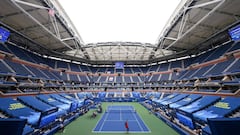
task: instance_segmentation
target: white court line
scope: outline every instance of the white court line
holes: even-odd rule
[[[150,133],[151,131],[145,123],[143,119],[142,119],[140,115],[137,114],[137,111],[136,113],[138,116],[142,121],[147,128]]]
[[[95,128],[96,130],[97,125],[98,125],[102,118],[101,118],[100,118],[94,128],[92,132],[94,131]],[[105,115],[103,113],[103,116],[102,117]],[[106,115],[105,116],[106,118]],[[105,119],[105,118],[104,117],[104,119]]]
[[[135,120],[128,120],[131,121],[136,121],[141,129],[141,131],[129,131],[129,133],[151,133],[151,131],[142,119],[137,113],[136,111],[135,113],[131,113],[134,115]],[[106,114],[104,119],[100,128],[100,130],[96,131],[93,130],[92,132],[95,133],[124,133],[127,131],[102,131],[103,126],[105,123],[105,122],[109,121],[109,122],[113,121],[111,122],[119,122],[119,120],[107,120],[109,114],[110,113]],[[144,131],[143,128],[139,122],[139,121],[136,116],[137,114],[138,116],[143,123],[146,127],[148,130],[149,131]],[[121,113],[122,109],[120,106],[120,119],[122,122],[122,118]],[[101,120],[102,119],[100,119],[94,129],[95,129],[98,124]],[[129,108],[134,109],[134,108],[133,106],[129,106]],[[113,106],[109,106],[108,108],[111,109],[109,108],[113,108]]]
[[[93,133],[126,133],[125,129],[124,131],[93,131]],[[149,131],[130,131],[127,133],[139,133],[143,134],[144,132],[144,134],[148,133],[152,133]]]
[[[119,113],[120,117],[120,121],[122,121],[122,117],[121,106],[120,108],[120,115]]]
[[[100,132],[102,130],[103,126],[106,121],[109,114],[108,112],[100,128]]]
[[[120,122],[124,120],[118,121],[120,120],[106,120],[106,122]],[[127,121],[131,121],[134,122],[138,120],[129,120]]]
[[[143,130],[143,129],[136,116],[136,113],[138,112],[134,113],[133,112],[134,117],[136,120],[138,124],[141,129],[142,132]]]

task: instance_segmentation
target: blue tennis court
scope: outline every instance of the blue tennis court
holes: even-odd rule
[[[144,121],[143,121],[135,110],[133,106],[126,105],[122,106],[123,105],[119,106],[113,105],[115,106],[109,106],[104,114],[98,122],[96,126],[93,131],[93,132],[104,133],[104,132],[111,133],[125,133],[126,131],[126,130],[124,125],[125,121],[128,121],[129,129],[129,133],[149,133],[150,131],[146,125],[144,123]]]

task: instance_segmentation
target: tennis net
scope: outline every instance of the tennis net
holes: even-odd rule
[[[130,109],[132,110],[126,109],[108,109],[107,108],[106,113],[134,113],[137,111],[134,109]]]

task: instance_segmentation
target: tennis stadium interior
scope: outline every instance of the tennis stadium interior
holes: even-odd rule
[[[75,134],[79,135],[106,134],[144,134],[155,135],[159,134],[204,135],[234,135],[239,134],[240,108],[240,17],[240,0],[182,0],[171,17],[156,44],[136,42],[102,42],[85,44],[80,36],[81,31],[77,31],[67,14],[57,0],[0,0],[0,11],[0,124],[0,133],[18,135],[30,135]],[[129,121],[129,131],[126,131],[122,123]]]

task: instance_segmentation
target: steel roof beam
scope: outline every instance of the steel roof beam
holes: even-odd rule
[[[20,11],[18,12],[11,13],[4,15],[0,16],[0,19],[2,19],[15,16],[20,15],[21,15],[25,12]],[[29,12],[33,12],[41,9],[35,8],[32,9],[28,9],[25,11]]]
[[[11,0],[13,4],[17,7],[23,12],[31,19],[36,23],[41,26],[44,30],[54,37],[55,39],[60,40],[59,38],[44,26],[35,18],[31,15],[17,3],[19,1],[17,0]],[[63,43],[64,45],[70,49],[74,49],[65,43]]]
[[[207,18],[211,15],[209,14],[211,14],[217,10],[225,1],[226,0],[216,0],[214,1],[219,2],[216,6],[203,17],[195,24],[180,36],[177,41],[175,41],[171,44],[164,49],[166,49],[170,48],[172,46],[177,43],[178,40],[181,39],[191,31],[195,28],[202,22]]]
[[[87,45],[81,48],[93,48],[100,47],[111,46],[115,46],[118,44],[90,44],[92,45]],[[156,46],[152,45],[147,45],[149,44],[145,45],[131,44],[121,44],[121,46],[131,46],[144,47],[152,48],[156,48]]]
[[[222,11],[216,10],[215,13],[219,13],[220,14],[229,16],[233,17],[237,17],[240,18],[240,15],[230,13]],[[211,9],[205,7],[201,7],[200,9],[206,11],[211,11]]]

